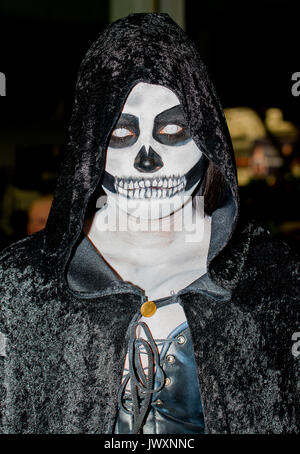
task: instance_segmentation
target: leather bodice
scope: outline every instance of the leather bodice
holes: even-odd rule
[[[154,389],[162,388],[158,391],[153,393],[147,414],[142,429],[142,433],[147,434],[199,434],[204,433],[204,419],[199,387],[198,378],[195,365],[194,354],[190,331],[185,321],[169,334],[168,339],[173,341],[163,345],[159,358],[161,368],[156,369]],[[120,405],[115,430],[115,434],[125,434],[132,433],[133,427],[133,415],[128,412]],[[125,408],[129,409],[132,408],[129,396],[124,403]],[[161,388],[162,379],[164,384]]]

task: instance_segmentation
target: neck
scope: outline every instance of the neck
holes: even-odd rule
[[[139,248],[156,247],[162,246],[165,248],[175,242],[179,242],[194,241],[199,242],[204,226],[204,213],[202,199],[196,199],[195,207],[193,207],[192,199],[190,196],[185,204],[167,216],[153,219],[147,219],[131,215],[126,211],[120,209],[112,199],[107,201],[107,205],[97,213],[93,223],[93,231],[104,232],[108,232],[119,242],[123,242]]]

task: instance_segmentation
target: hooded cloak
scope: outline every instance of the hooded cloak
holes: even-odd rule
[[[211,236],[207,262],[207,273],[178,293],[191,333],[207,433],[299,433],[299,356],[294,348],[295,334],[300,331],[297,281],[298,260],[287,245],[274,239],[269,232],[252,220],[239,221],[239,202],[236,169],[233,150],[223,112],[211,81],[195,46],[179,27],[165,14],[133,14],[114,23],[100,34],[87,53],[80,67],[67,143],[52,207],[45,229],[12,245],[1,254],[0,355],[0,430],[5,433],[113,433],[117,412],[117,399],[128,341],[128,329],[144,300],[141,291],[133,285],[118,279],[104,261],[86,253],[82,230],[88,207],[94,199],[104,174],[105,154],[111,133],[130,90],[139,82],[162,85],[174,91],[180,101],[194,141],[204,154],[222,174],[224,179],[223,199],[212,213]]]

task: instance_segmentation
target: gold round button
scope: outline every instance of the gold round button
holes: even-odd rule
[[[141,314],[145,317],[150,317],[154,315],[157,309],[156,304],[152,301],[146,301],[141,307]]]

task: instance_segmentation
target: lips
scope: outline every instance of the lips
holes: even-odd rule
[[[177,176],[173,175],[169,177],[143,178],[121,178],[115,177],[115,188],[116,192],[128,198],[135,199],[157,198],[159,199],[172,197],[183,191],[186,185],[186,180],[185,176]]]

